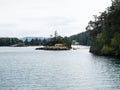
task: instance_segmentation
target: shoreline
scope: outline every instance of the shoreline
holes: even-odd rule
[[[34,49],[36,50],[70,50],[70,48],[64,47],[40,47],[38,48]]]

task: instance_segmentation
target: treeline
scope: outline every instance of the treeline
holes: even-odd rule
[[[63,44],[68,47],[71,47],[71,42],[67,39],[69,38],[65,37],[64,38],[60,36],[57,37],[50,38],[44,39],[39,39],[37,38],[29,40],[27,39],[24,41],[21,40],[17,38],[0,38],[0,46],[37,46],[41,45],[48,46],[46,45],[53,46],[56,44],[60,44],[58,43]]]
[[[36,38],[35,39],[31,39],[30,42],[27,38],[23,43],[27,46],[32,46],[45,45],[48,41],[50,39],[42,39],[44,40]]]
[[[64,43],[65,45],[65,41],[67,46],[71,46],[72,41],[74,41],[74,40],[80,44],[81,45],[90,45],[90,32],[88,31],[85,32],[83,32],[76,35],[73,35],[69,37],[63,37],[59,36],[56,38],[54,37],[50,39],[51,38],[44,39],[34,38],[30,40],[26,38],[25,40],[21,40],[17,38],[0,38],[0,46],[10,46],[14,45],[19,46],[31,46],[46,45],[52,45],[56,43]]]
[[[91,45],[90,52],[101,55],[105,55],[120,56],[120,0],[114,0],[113,2],[112,0],[112,5],[109,7],[103,12],[102,12],[100,16],[94,15],[95,19],[96,20],[92,21],[89,22],[87,28],[86,26],[87,31],[90,31],[91,43]]]
[[[49,46],[54,46],[56,44],[64,44],[66,46],[70,47],[71,45],[71,44],[67,37],[66,37],[56,36],[58,37],[54,37],[45,39],[40,39],[36,38],[29,41],[27,38],[24,42],[23,41],[24,45],[29,46],[36,46],[40,45]]]
[[[17,38],[0,38],[0,46],[8,46],[16,44],[23,43],[23,41],[22,41]]]
[[[23,41],[17,38],[0,38],[0,46],[32,46],[43,45],[47,43],[48,39],[43,39],[43,40],[36,38],[37,39],[33,39],[29,41],[28,40],[27,38],[25,41]]]
[[[74,40],[77,42],[78,42],[79,45],[88,45],[86,46],[90,45],[90,31],[85,31],[87,32],[78,33],[80,34],[70,36],[69,39],[71,42]]]

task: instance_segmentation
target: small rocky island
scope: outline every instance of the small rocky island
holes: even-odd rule
[[[36,50],[69,50],[71,49],[65,46],[43,46],[45,47],[36,48]]]
[[[43,47],[36,48],[36,50],[70,50],[71,48],[71,43],[68,39],[67,37],[62,37],[57,34],[57,30],[56,32],[55,30],[54,37],[51,36],[50,41],[49,39],[46,43],[45,42]]]

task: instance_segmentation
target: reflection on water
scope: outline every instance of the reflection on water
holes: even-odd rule
[[[119,90],[120,88],[120,60],[118,59],[113,58],[109,57],[96,56],[90,53],[88,47],[83,47],[83,46],[79,48],[81,49],[66,51],[39,51],[33,50],[36,48],[34,47],[15,47],[17,48],[11,47],[1,47],[0,50],[0,90]]]

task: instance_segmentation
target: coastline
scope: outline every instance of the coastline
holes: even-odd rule
[[[66,47],[61,47],[49,46],[44,46],[46,47],[41,47],[34,49],[37,50],[70,50],[70,48]]]

